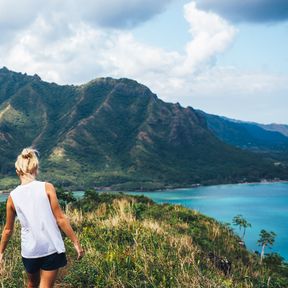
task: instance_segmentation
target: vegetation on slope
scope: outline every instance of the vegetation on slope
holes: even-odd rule
[[[288,286],[288,268],[278,255],[265,256],[262,266],[259,262],[259,256],[250,253],[239,244],[240,238],[234,235],[230,228],[194,211],[179,205],[156,204],[144,196],[128,196],[124,194],[99,194],[92,190],[86,192],[83,199],[76,201],[68,194],[61,191],[59,196],[63,206],[72,201],[65,209],[85,248],[86,254],[81,261],[77,261],[71,242],[65,238],[68,258],[68,266],[61,271],[56,287],[126,287],[158,287],[196,287],[219,288],[231,287],[235,288],[258,287],[282,288]],[[9,244],[0,281],[1,287],[22,287],[26,280],[20,257],[20,245],[19,224],[16,224],[16,231]],[[231,272],[228,266],[222,263],[231,263]]]
[[[207,123],[207,127],[220,139],[226,143],[230,144],[234,146],[253,151],[260,152],[278,152],[287,153],[288,149],[288,137],[280,132],[265,129],[265,125],[261,125],[257,123],[240,121],[235,120],[224,117],[219,116],[206,113],[200,110],[195,111],[204,117]],[[284,126],[279,125],[280,127]]]
[[[281,125],[275,124],[267,125],[250,122],[239,121],[219,116],[208,114],[197,109],[197,113],[206,119],[207,126],[210,131],[221,140],[226,143],[245,150],[249,150],[257,153],[268,159],[270,159],[274,162],[276,166],[284,166],[288,167],[288,142],[287,125]]]
[[[184,108],[177,104],[163,102],[145,86],[128,79],[99,78],[81,86],[63,86],[42,81],[37,75],[33,76],[13,72],[3,67],[0,72],[0,189],[11,188],[14,180],[8,177],[15,175],[14,162],[18,153],[26,146],[32,145],[41,152],[41,169],[44,179],[51,179],[59,185],[82,190],[86,187],[99,187],[108,186],[115,190],[135,190],[190,186],[194,184],[210,184],[260,181],[260,179],[288,179],[288,168],[274,165],[274,161],[248,151],[243,151],[227,144],[220,140],[207,128],[205,119],[190,107]]]

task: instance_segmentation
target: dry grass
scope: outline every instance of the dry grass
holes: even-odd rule
[[[189,222],[182,221],[172,224],[167,221],[159,220],[149,217],[138,219],[135,214],[135,200],[125,199],[114,199],[111,205],[106,203],[101,203],[92,212],[86,212],[68,207],[65,211],[71,223],[76,229],[81,242],[85,248],[86,255],[80,262],[75,260],[75,254],[72,243],[66,238],[65,242],[67,251],[68,266],[61,270],[55,287],[77,287],[142,288],[146,287],[169,288],[251,288],[263,286],[255,286],[255,281],[250,281],[251,277],[263,279],[263,271],[254,271],[251,267],[239,266],[238,275],[234,274],[226,276],[206,259],[201,247],[194,240],[193,233],[188,232],[195,228]],[[8,248],[6,257],[1,274],[0,287],[23,287],[25,283],[25,276],[20,257],[19,244],[20,239],[19,230],[19,224],[16,224],[16,231]],[[199,216],[200,225],[205,225],[209,241],[218,241],[225,231],[217,223],[199,215],[197,211],[191,211],[191,215]],[[183,211],[183,207],[175,206],[173,210],[179,213]],[[230,250],[234,250],[233,241],[229,240],[227,245],[231,245]],[[247,275],[247,279],[240,276]]]

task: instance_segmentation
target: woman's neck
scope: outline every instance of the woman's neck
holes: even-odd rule
[[[31,174],[24,174],[26,175],[21,175],[20,178],[21,185],[29,183],[35,180],[36,176]]]

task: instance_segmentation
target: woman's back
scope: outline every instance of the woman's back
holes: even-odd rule
[[[77,259],[82,259],[84,252],[79,241],[61,208],[58,201],[56,191],[53,184],[37,181],[36,177],[38,173],[39,163],[36,150],[32,148],[24,148],[17,158],[15,164],[16,172],[19,177],[21,184],[13,190],[7,200],[6,207],[6,223],[3,230],[0,245],[0,266],[2,261],[5,249],[13,232],[16,214],[21,222],[21,249],[22,259],[28,278],[28,287],[46,287],[52,288],[56,280],[57,274],[59,269],[67,265],[67,262],[64,243],[61,236],[60,228],[72,242],[77,252]]]
[[[65,252],[64,244],[58,227],[50,205],[49,199],[46,192],[45,186],[45,182],[41,182],[35,180],[25,184],[18,186],[10,193],[16,212],[21,224],[21,253],[24,258],[33,258],[42,257],[56,252],[60,253]]]

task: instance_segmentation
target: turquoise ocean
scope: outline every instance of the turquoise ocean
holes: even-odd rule
[[[277,252],[288,261],[288,183],[268,183],[246,184],[237,184],[208,186],[186,189],[178,189],[149,192],[131,192],[131,194],[139,195],[143,194],[158,203],[163,203],[180,204],[186,207],[194,209],[202,213],[212,217],[223,223],[231,223],[234,216],[241,214],[253,226],[246,231],[245,242],[248,249],[252,251],[256,250],[260,252],[260,248],[257,243],[261,229],[274,232],[277,234],[272,250],[266,248],[266,253]],[[232,226],[237,234],[242,235],[237,226]]]

